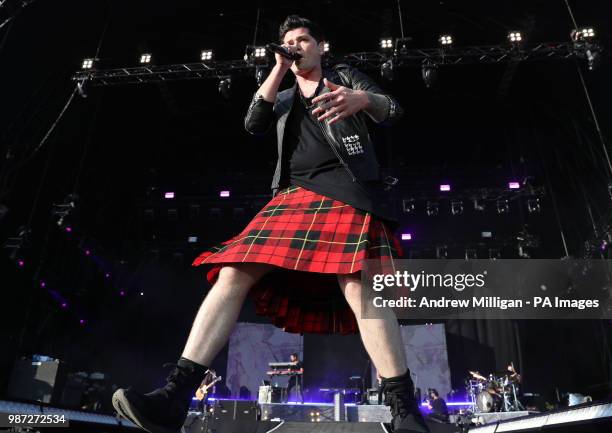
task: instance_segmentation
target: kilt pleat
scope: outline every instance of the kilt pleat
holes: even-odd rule
[[[292,186],[279,192],[250,222],[241,233],[229,240],[206,250],[194,260],[193,266],[212,264],[213,268],[207,274],[208,281],[213,285],[223,265],[233,263],[264,263],[279,267],[265,276],[250,290],[250,296],[254,300],[257,314],[269,317],[274,324],[288,332],[301,333],[332,333],[349,334],[358,332],[356,319],[340,290],[337,278],[337,274],[352,274],[362,270],[363,260],[370,259],[379,260],[383,266],[402,254],[400,244],[385,224],[367,212],[356,209],[349,205],[297,186]]]

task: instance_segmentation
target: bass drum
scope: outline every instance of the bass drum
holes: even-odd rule
[[[477,395],[476,400],[476,405],[481,413],[496,412],[500,410],[500,397],[487,391],[482,391]]]

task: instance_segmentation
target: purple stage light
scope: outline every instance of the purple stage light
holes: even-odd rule
[[[108,279],[110,278],[110,274],[109,273],[105,273],[105,278]]]
[[[80,325],[85,325],[85,323],[86,323],[84,319],[80,319],[79,322]]]
[[[18,266],[20,267],[24,267],[25,263],[24,261],[20,259],[20,260],[17,261]]]
[[[40,287],[44,288],[46,285],[47,284],[43,281],[40,282]]]
[[[120,296],[125,296],[125,291],[120,291],[119,295],[120,293]]]
[[[62,302],[61,305],[62,308],[65,309],[69,306],[68,305],[66,302]]]
[[[519,189],[520,187],[520,183],[515,181],[512,181],[508,183],[508,188],[511,189]]]
[[[85,255],[88,256],[91,254],[90,250],[85,250]]]
[[[173,192],[165,192],[164,197],[164,198],[169,199],[174,199],[175,197],[175,193]]]
[[[220,194],[219,192],[220,197],[227,198],[225,197],[230,197],[230,191],[228,190],[222,190],[221,192],[220,190]]]
[[[68,227],[65,227],[65,230],[67,233],[71,233],[72,232],[72,228],[70,226],[66,226]]]
[[[401,239],[404,240],[411,240],[412,238],[412,237],[411,233],[402,233],[401,235]]]
[[[440,188],[440,191],[450,191],[451,189],[451,188],[450,184],[441,184],[439,188]]]

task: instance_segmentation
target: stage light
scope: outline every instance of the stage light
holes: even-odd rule
[[[585,41],[590,40],[595,38],[596,34],[594,28],[590,27],[586,27],[584,28],[576,29],[572,31],[571,36],[574,41]]]
[[[443,46],[449,46],[453,44],[453,37],[450,35],[441,35],[438,40],[439,40],[439,43]]]
[[[426,205],[426,212],[427,216],[437,216],[439,212],[439,206],[437,202],[434,202],[428,201]]]
[[[66,302],[62,302],[61,305],[62,308],[65,309],[69,306],[68,305]]]
[[[498,199],[496,203],[497,213],[500,214],[507,214],[509,211],[509,205],[508,200],[504,199]]]
[[[90,250],[85,250],[85,255],[88,256],[91,254]]]
[[[535,197],[536,198],[531,198],[527,200],[527,208],[529,213],[538,213],[541,211],[541,207],[539,198]]]
[[[166,199],[174,199],[175,197],[175,193],[173,192],[165,192],[164,197]]]
[[[45,288],[46,287],[46,283],[43,281],[40,282],[40,287],[43,288]]]
[[[140,292],[140,296],[144,296],[144,292]]]
[[[94,60],[93,58],[87,58],[82,61],[82,69],[91,69],[93,68]]]
[[[508,38],[511,43],[516,44],[517,44],[523,41],[522,33],[518,31],[512,31],[508,33]]]
[[[519,189],[520,187],[520,183],[516,181],[512,181],[508,183],[508,188],[511,189]]]
[[[325,53],[329,53],[330,51],[330,43],[328,42],[324,42],[323,45],[323,52]]]
[[[228,190],[221,190],[219,194],[220,197],[225,198],[230,197],[230,191]]]
[[[105,275],[104,275],[106,279],[109,279],[110,277],[110,273],[105,273]]]
[[[457,200],[459,201],[452,201],[451,204],[451,211],[452,215],[462,215],[464,211],[463,201]]]
[[[83,319],[80,319],[79,322],[80,325],[84,326],[86,323],[87,322]]]
[[[481,237],[484,238],[492,238],[492,232],[490,231],[482,231],[481,233]]]
[[[264,58],[266,55],[266,48],[264,47],[254,47],[253,54],[254,57],[257,58]]]
[[[123,291],[120,291],[119,295],[121,296],[125,296],[125,291],[121,290]]]
[[[188,239],[188,243],[197,243],[198,241],[198,237],[196,236],[189,236]]]
[[[140,63],[143,64],[148,64],[150,63],[152,59],[152,55],[149,53],[142,53],[140,57]]]
[[[401,239],[404,240],[412,240],[412,236],[411,233],[402,233],[401,235]]]
[[[442,191],[450,191],[451,189],[451,188],[450,184],[442,184],[439,186],[439,190]]]
[[[406,199],[402,200],[402,205],[404,213],[409,214],[413,213],[415,211],[416,207],[416,201],[413,199]]]
[[[388,50],[393,49],[393,39],[391,38],[386,37],[380,39],[380,48],[384,50]]]
[[[200,54],[200,59],[203,61],[208,61],[212,60],[213,56],[213,51],[209,49],[205,49],[207,50],[202,50]]]

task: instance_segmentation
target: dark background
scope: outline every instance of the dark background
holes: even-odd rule
[[[226,3],[135,1],[61,1],[37,0],[0,31],[0,143],[3,157],[0,202],[10,210],[0,221],[1,241],[17,234],[19,226],[31,227],[30,247],[21,251],[25,266],[20,268],[4,254],[0,258],[1,315],[0,344],[0,391],[7,382],[13,360],[19,354],[44,353],[66,361],[71,370],[106,371],[118,385],[132,384],[144,389],[163,382],[161,363],[176,360],[202,297],[208,289],[203,270],[188,266],[199,251],[237,233],[267,199],[276,156],[275,137],[252,138],[242,129],[243,116],[256,86],[254,77],[235,78],[229,100],[218,94],[216,80],[90,89],[88,98],[75,98],[48,141],[34,151],[72,93],[71,75],[99,48],[100,67],[135,66],[140,52],[151,51],[157,64],[197,61],[200,49],[213,48],[217,59],[239,59],[254,39],[258,6],[261,13],[255,40],[259,45],[276,39],[278,25],[290,12],[307,16],[321,23],[336,54],[376,50],[380,36],[401,36],[396,1],[339,1]],[[570,257],[584,256],[584,241],[593,236],[593,223],[605,222],[610,202],[602,149],[577,71],[582,68],[604,136],[610,133],[610,63],[606,54],[592,73],[573,60],[521,63],[513,73],[506,64],[442,67],[437,85],[427,90],[418,67],[400,69],[392,83],[381,80],[376,70],[367,72],[398,98],[407,114],[396,128],[372,130],[383,168],[402,178],[395,196],[401,231],[409,230],[416,239],[403,245],[410,257],[431,257],[437,245],[449,245],[449,256],[462,257],[467,246],[485,254],[489,247],[501,248],[505,257],[516,257],[516,235],[525,224],[541,241],[533,257],[561,258],[567,255],[560,236],[563,231]],[[533,321],[510,323],[447,323],[450,365],[454,388],[460,388],[467,369],[496,370],[513,359],[524,372],[526,390],[541,392],[552,402],[554,391],[580,391],[602,397],[610,392],[610,323],[585,321]],[[573,25],[563,0],[532,1],[401,1],[403,24],[415,47],[435,47],[439,33],[453,33],[457,45],[505,44],[507,31],[522,29],[528,42],[567,41]],[[422,200],[415,215],[401,214],[401,198],[432,196],[440,182],[450,182],[457,193],[472,188],[504,188],[508,180],[528,178],[533,185],[545,187],[541,214],[528,214],[524,197],[511,201],[508,215],[497,215],[494,199],[483,214],[472,212],[467,202],[465,215],[451,217],[449,200],[440,200],[440,216],[425,217]],[[306,335],[305,344],[306,387],[343,385],[344,377],[361,373],[368,359],[357,336],[341,338]],[[609,46],[610,8],[605,1],[569,1],[579,26],[594,26],[604,46]],[[81,197],[68,234],[59,228],[49,212],[71,192]],[[247,302],[240,320],[261,322]],[[164,191],[176,191],[177,199],[170,203],[160,199]],[[218,190],[231,189],[232,199],[219,201]],[[224,375],[226,350],[214,362]],[[479,237],[482,230],[494,231],[489,245]],[[178,210],[176,222],[167,217],[169,208]],[[199,236],[198,244],[186,244],[188,235]],[[149,208],[156,215],[150,222],[145,215]]]

